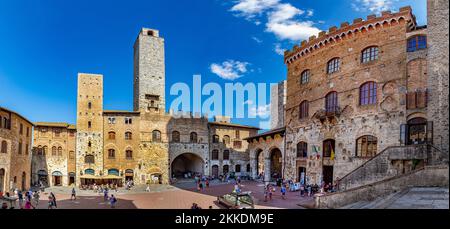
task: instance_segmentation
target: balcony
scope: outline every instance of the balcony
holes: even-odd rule
[[[407,93],[406,96],[406,102],[407,108],[408,110],[413,109],[422,109],[427,107],[428,97],[428,91],[426,90],[422,90],[424,91],[419,91]]]
[[[334,106],[332,107],[327,107],[326,109],[322,109],[316,112],[313,117],[314,117],[320,120],[324,120],[328,118],[333,118],[341,116],[342,110],[339,106]]]

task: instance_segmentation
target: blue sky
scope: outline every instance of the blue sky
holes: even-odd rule
[[[44,1],[0,0],[0,105],[18,112],[33,121],[52,121],[76,123],[76,96],[77,72],[104,74],[104,109],[132,110],[133,44],[141,27],[159,29],[166,42],[166,94],[169,95],[170,86],[178,82],[192,83],[192,74],[201,74],[203,83],[214,82],[221,84],[232,82],[276,83],[286,78],[286,70],[281,52],[313,34],[344,22],[388,9],[395,11],[402,6],[411,5],[419,24],[426,24],[426,0],[232,0],[222,1],[216,0],[86,1]],[[245,118],[233,120],[239,124],[259,125],[258,119]],[[255,113],[268,113],[266,107],[259,107]],[[169,103],[177,96],[167,96]]]

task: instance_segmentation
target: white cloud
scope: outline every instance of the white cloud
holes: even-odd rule
[[[243,16],[247,18],[253,18],[258,15],[263,13],[266,10],[278,4],[280,0],[236,0],[237,4],[232,7],[230,11],[237,12],[238,12],[240,16]]]
[[[262,40],[256,37],[252,37],[253,40],[259,44],[263,42]]]
[[[305,16],[305,11],[298,8],[288,3],[282,3],[281,0],[236,0],[234,5],[230,11],[237,12],[237,16],[244,17],[248,20],[253,21],[259,25],[262,19],[266,19],[266,31],[275,34],[279,39],[284,40],[299,41],[308,38],[313,35],[316,35],[321,31],[315,27],[313,22],[301,20],[298,18],[301,16],[309,17],[313,15],[313,10],[311,9],[307,10]]]
[[[276,43],[275,46],[274,51],[279,55],[285,56],[284,55],[284,54],[286,50],[282,48],[280,43]]]
[[[244,102],[243,105],[252,105],[254,103],[253,100],[248,100]]]
[[[247,66],[250,64],[247,62],[243,62],[232,60],[227,60],[229,61],[225,61],[221,64],[213,63],[210,67],[211,72],[215,74],[224,79],[230,80],[234,80],[243,76],[248,71]]]
[[[262,117],[270,115],[270,104],[266,104],[268,105],[263,105],[256,107],[252,107],[250,110],[250,115],[253,116],[257,116]]]
[[[393,7],[394,2],[398,0],[355,0],[354,4],[353,2],[352,4],[352,8],[356,11],[369,11],[373,13],[379,13],[382,11],[391,10]]]
[[[273,11],[268,14],[268,21],[274,23],[281,23],[291,19],[298,15],[301,15],[305,12],[295,7],[290,4],[280,4],[276,6],[276,7]]]
[[[313,35],[318,35],[320,30],[313,26],[313,22],[309,21],[300,22],[294,21],[289,21],[282,23],[268,23],[266,30],[271,32],[275,34],[279,38],[283,40],[288,39],[288,40],[297,41],[309,39],[308,38]]]

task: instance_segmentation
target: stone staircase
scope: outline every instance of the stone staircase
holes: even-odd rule
[[[431,145],[424,145],[396,146],[388,147],[380,153],[363,164],[339,180],[338,190],[343,191],[365,185],[397,176],[403,174],[393,167],[391,162],[397,160],[423,160],[427,166],[428,165],[448,164],[441,156],[441,155],[437,149]]]
[[[400,195],[404,189],[410,188],[415,186],[424,187],[435,187],[448,186],[448,156],[432,145],[428,144],[422,145],[400,146],[389,147],[348,174],[338,181],[338,192],[330,194],[321,194],[315,197],[315,208],[381,208]],[[400,170],[394,166],[394,161],[423,161],[423,166],[414,166],[411,171]]]

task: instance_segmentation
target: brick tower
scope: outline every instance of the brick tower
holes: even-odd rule
[[[76,171],[77,185],[79,185],[83,176],[85,177],[89,175],[99,176],[103,176],[103,118],[102,114],[103,110],[103,75],[87,74],[79,74],[78,76],[77,110],[77,132],[76,155]]]

